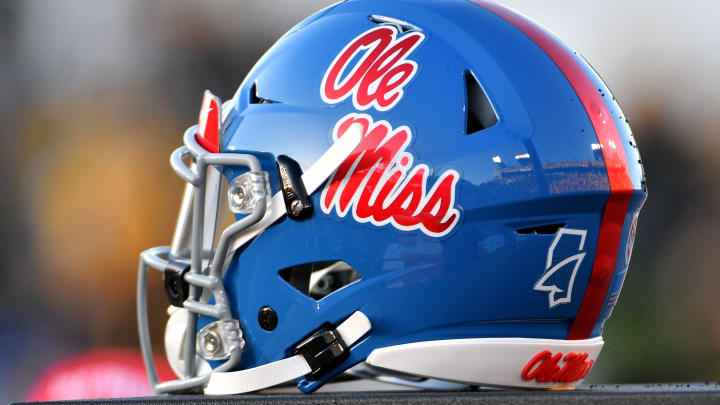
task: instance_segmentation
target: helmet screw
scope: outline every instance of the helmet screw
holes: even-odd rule
[[[236,185],[232,190],[231,195],[232,193],[232,198],[234,203],[238,205],[242,205],[244,204],[247,197],[245,188],[241,185]]]
[[[278,317],[275,311],[270,307],[266,306],[266,307],[261,308],[258,314],[258,322],[261,327],[266,331],[270,331],[274,330],[277,326],[278,322]]]
[[[218,335],[217,335],[215,331],[210,331],[203,336],[203,345],[205,350],[209,353],[216,353],[220,348],[220,339]]]
[[[299,215],[301,212],[303,208],[303,204],[302,203],[299,199],[295,199],[291,204],[290,209],[291,207],[291,213],[295,216]]]

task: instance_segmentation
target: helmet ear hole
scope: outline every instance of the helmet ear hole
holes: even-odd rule
[[[320,261],[302,264],[286,268],[279,271],[279,275],[287,282],[296,289],[305,295],[315,300],[319,300],[361,279],[361,275],[349,265],[343,261]]]

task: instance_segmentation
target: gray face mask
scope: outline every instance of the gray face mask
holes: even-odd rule
[[[232,318],[227,294],[222,281],[222,277],[235,251],[288,213],[281,190],[271,197],[268,182],[257,157],[251,154],[209,152],[198,141],[196,134],[213,140],[222,146],[222,134],[236,112],[229,101],[218,115],[220,100],[207,91],[200,119],[201,128],[192,126],[184,134],[184,145],[172,153],[170,163],[175,172],[187,183],[182,202],[179,216],[171,246],[156,247],[143,252],[140,259],[137,294],[138,323],[142,353],[151,385],[155,394],[203,389],[207,385],[212,374],[230,371],[238,364],[245,344],[238,320]],[[166,333],[166,351],[172,368],[181,379],[159,383],[153,358],[147,312],[147,277],[149,268],[164,273],[166,290],[171,303],[171,316]],[[301,177],[308,194],[314,193],[361,142],[361,129],[356,129],[332,145]],[[232,212],[246,215],[220,232],[216,228],[221,223],[218,219],[223,192],[227,194],[228,207]],[[219,170],[224,166],[233,166],[246,171],[228,183]],[[197,332],[198,314],[217,319]],[[211,371],[207,360],[225,360],[221,365]],[[207,135],[208,128],[219,133]],[[216,244],[214,239],[219,232],[220,236]]]

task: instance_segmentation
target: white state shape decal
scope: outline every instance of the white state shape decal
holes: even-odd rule
[[[559,305],[570,303],[572,299],[572,292],[575,278],[578,270],[586,254],[583,250],[587,232],[587,230],[561,228],[557,233],[548,251],[545,269],[545,271],[538,281],[534,284],[534,290],[546,292],[548,293],[549,308],[551,309]],[[555,249],[564,235],[572,235],[580,238],[578,249],[578,253],[564,259],[552,266],[554,253]],[[569,267],[570,263],[574,263],[567,288],[565,289],[560,288],[555,284],[548,284],[549,278],[563,269]]]

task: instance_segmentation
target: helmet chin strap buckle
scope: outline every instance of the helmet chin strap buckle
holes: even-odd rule
[[[316,378],[331,370],[350,356],[350,348],[371,330],[371,323],[367,316],[360,311],[356,311],[334,329],[324,328],[317,331],[297,346],[295,355],[273,362],[252,368],[233,372],[212,372],[207,386],[203,392],[208,395],[221,395],[245,393],[259,390],[301,377]]]
[[[346,343],[339,334],[335,328],[331,329],[323,327],[299,344],[296,348],[295,353],[302,355],[310,367],[311,371],[307,378],[313,380],[317,379],[349,357],[349,353]]]

